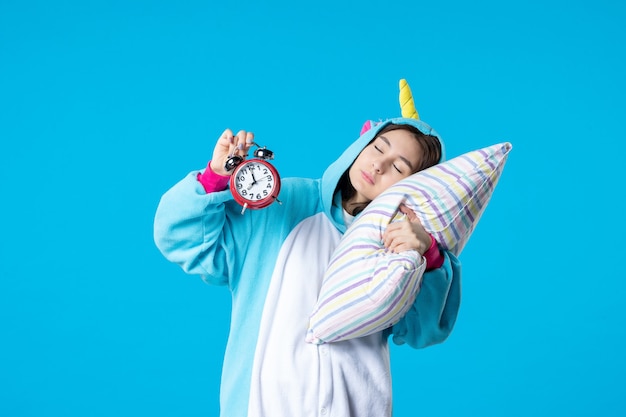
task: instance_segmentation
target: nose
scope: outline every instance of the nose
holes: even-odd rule
[[[372,167],[376,173],[381,173],[382,171],[382,166],[381,162],[377,160],[373,160],[372,163]]]

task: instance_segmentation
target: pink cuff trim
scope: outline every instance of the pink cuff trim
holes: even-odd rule
[[[431,270],[436,269],[442,266],[444,259],[438,246],[437,242],[431,234],[431,245],[428,250],[424,253],[423,257],[425,258],[426,262],[426,269],[427,271]]]
[[[215,173],[211,168],[209,162],[205,171],[197,175],[197,179],[202,185],[207,194],[209,193],[226,190],[227,186],[230,176],[225,176]]]

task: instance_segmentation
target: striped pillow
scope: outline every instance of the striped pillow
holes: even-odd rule
[[[499,179],[512,145],[506,142],[470,152],[415,174],[395,184],[370,203],[344,235],[334,252],[324,278],[317,302],[311,315],[306,337],[307,342],[317,344],[351,339],[381,331],[395,324],[404,316],[415,300],[420,287],[425,266],[421,256],[415,251],[408,251],[397,254],[388,253],[382,243],[382,236],[387,224],[406,218],[398,209],[403,204],[413,211],[417,218],[428,232],[434,235],[442,248],[458,255],[463,249],[488,203]]]

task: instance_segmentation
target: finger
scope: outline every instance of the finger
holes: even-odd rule
[[[218,140],[222,145],[228,145],[232,144],[233,140],[233,133],[230,129],[226,129],[220,136]]]
[[[232,150],[233,137],[233,133],[230,129],[226,129],[219,137],[214,148],[212,157],[211,162],[211,167],[214,171],[223,175],[227,173],[224,169],[224,165]]]
[[[415,250],[411,246],[409,242],[398,241],[396,240],[388,249],[393,253],[398,253],[410,250]]]
[[[245,143],[244,150],[247,156],[249,149],[253,146],[254,142],[254,134],[251,132],[247,132],[245,138]]]
[[[388,225],[384,233],[386,235],[390,237],[395,236],[399,234],[407,233],[411,231],[411,224],[407,221],[398,221],[400,222],[395,222]]]
[[[410,250],[415,250],[421,253],[425,250],[422,249],[423,244],[412,234],[401,230],[402,231],[395,231],[387,236],[384,242],[385,247],[389,250],[396,252]]]
[[[402,228],[402,222],[396,222],[389,224],[386,228],[383,235],[387,235],[392,234]]]
[[[384,241],[383,239],[383,244],[387,249],[391,249],[398,245],[401,241],[403,237],[403,235],[399,233],[395,232],[391,232],[385,236]]]
[[[406,215],[410,221],[416,221],[418,220],[416,215],[415,212],[403,203],[399,206],[399,211]]]
[[[388,246],[385,247],[389,250],[389,251],[393,253],[397,253],[402,245],[403,245],[403,243],[400,238],[395,238],[391,240]]]
[[[234,139],[234,148],[233,152],[238,155],[241,156],[245,156],[245,154],[246,131],[243,130],[239,130]]]
[[[397,236],[401,235],[401,227],[402,226],[397,223],[393,223],[389,225],[388,225],[386,229],[383,234],[383,244],[387,247]]]
[[[216,146],[218,149],[220,153],[224,153],[225,154],[229,153],[233,140],[233,136],[232,131],[229,130],[231,129],[226,129],[220,136],[217,141]]]
[[[382,239],[383,245],[386,247],[388,247],[393,238],[392,235],[392,231],[388,230],[390,229],[388,228],[383,232]]]
[[[400,248],[401,245],[396,243],[394,244],[388,248],[389,251],[393,253],[399,253],[401,251]]]
[[[232,139],[234,135],[231,129],[227,128],[228,129],[225,129],[221,136],[221,138],[226,138],[224,139],[232,140]]]

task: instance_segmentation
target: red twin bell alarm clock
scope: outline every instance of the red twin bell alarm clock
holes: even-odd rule
[[[230,189],[234,198],[243,208],[241,213],[243,214],[247,208],[254,209],[259,209],[267,207],[275,201],[281,202],[277,199],[281,186],[281,182],[280,177],[275,167],[268,162],[274,155],[272,151],[253,143],[257,148],[254,153],[254,158],[245,160],[241,156],[235,155],[228,158],[225,164],[225,169],[229,172],[234,169],[230,181]]]

